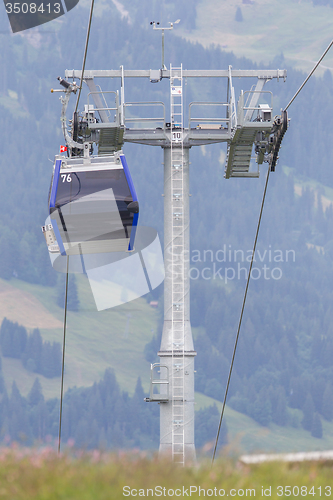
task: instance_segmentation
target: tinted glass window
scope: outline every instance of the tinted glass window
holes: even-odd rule
[[[63,205],[78,199],[84,196],[90,195],[96,192],[112,188],[116,201],[124,203],[119,203],[119,210],[126,209],[124,202],[130,203],[132,199],[126,178],[123,169],[115,170],[104,170],[81,172],[72,172],[66,173],[63,170],[60,174],[56,199],[56,207],[58,208]]]
[[[60,208],[85,196],[90,196],[93,202],[94,194],[96,194],[96,199],[98,202],[100,192],[111,188],[113,192],[124,228],[126,232],[133,223],[133,214],[127,210],[127,204],[133,201],[124,171],[120,169],[104,170],[77,172],[63,170],[60,173],[56,198],[55,208]],[[105,212],[100,204],[101,209],[101,213],[96,212],[89,215],[75,215],[73,221],[71,215],[71,224],[76,232],[80,227],[80,233],[84,228],[86,223],[89,226],[88,217],[90,221],[90,225],[96,223],[102,218],[110,219],[110,215]],[[50,213],[55,209],[51,208]]]

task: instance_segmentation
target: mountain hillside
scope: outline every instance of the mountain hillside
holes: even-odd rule
[[[188,23],[181,23],[175,30],[175,34],[183,37],[192,42],[198,42],[204,46],[219,45],[223,50],[231,51],[239,57],[246,57],[257,63],[266,64],[273,62],[276,57],[283,54],[287,64],[295,68],[309,72],[332,39],[331,26],[330,21],[332,17],[332,2],[325,2],[309,0],[296,1],[282,0],[277,3],[271,0],[241,0],[234,2],[223,0],[217,2],[213,0],[199,0],[196,6],[195,24],[188,28]],[[331,52],[324,60],[317,74],[322,75],[327,68],[333,71],[333,56]]]

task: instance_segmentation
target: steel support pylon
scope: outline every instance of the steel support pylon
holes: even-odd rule
[[[286,70],[233,70],[231,66],[226,70],[184,70],[180,67],[167,69],[163,64],[161,70],[127,70],[122,66],[116,70],[85,70],[82,76],[82,70],[66,70],[65,77],[75,80],[83,77],[89,88],[101,121],[89,125],[90,129],[99,133],[102,149],[108,146],[120,146],[122,141],[161,147],[164,149],[164,224],[165,279],[164,286],[164,321],[160,351],[161,362],[152,365],[151,378],[151,396],[145,400],[160,402],[160,453],[172,457],[174,461],[182,464],[195,460],[194,433],[194,351],[190,320],[190,282],[189,269],[190,265],[189,224],[189,147],[228,142],[228,154],[225,177],[258,177],[258,172],[249,172],[253,143],[257,132],[269,132],[277,125],[270,119],[251,121],[252,114],[261,112],[258,100],[265,83],[273,78],[286,80]],[[231,97],[227,96],[227,102],[206,102],[207,105],[225,106],[226,116],[209,118],[205,115],[194,119],[191,113],[191,106],[205,104],[200,102],[190,104],[188,125],[184,128],[183,111],[183,78],[227,78]],[[136,104],[152,105],[152,102],[126,103],[124,85],[127,78],[145,78],[154,83],[164,79],[170,79],[170,124],[165,120],[164,103],[156,102],[157,107],[163,105],[163,117],[156,118],[150,117],[141,119],[137,116],[126,117],[126,109]],[[108,108],[102,91],[96,91],[95,78],[121,78],[121,103]],[[243,92],[237,107],[231,79],[241,77],[258,79],[255,89],[248,92],[252,94],[248,105],[244,105]],[[273,162],[274,168],[282,138],[287,126],[287,116],[285,115],[284,125],[274,137]],[[107,113],[116,110],[120,138],[114,138],[111,129],[116,125],[108,122]],[[62,118],[66,140],[70,144],[74,142],[66,130],[66,100]],[[259,144],[262,150],[261,157],[265,154],[264,146]],[[154,375],[154,368],[160,377]],[[159,394],[153,391],[159,388]],[[90,143],[97,142],[91,138]]]
[[[171,148],[164,148],[164,250],[165,270],[164,293],[164,320],[160,352],[161,364],[168,366],[169,372],[169,401],[160,405],[160,454],[167,455],[173,458],[175,462],[183,464],[195,460],[194,431],[194,358],[196,354],[194,350],[190,319],[189,236],[189,148],[183,148],[182,169],[182,196],[178,201],[174,200],[175,181],[180,175],[178,163],[171,162]],[[176,148],[173,152],[173,157],[182,152]],[[173,214],[182,212],[182,221]],[[181,253],[177,245],[177,241],[181,241]],[[177,212],[174,204],[177,203]]]
[[[183,137],[183,105],[182,68],[170,68],[170,86],[171,136],[170,147],[164,148],[164,233],[165,243],[164,252],[166,276],[164,286],[164,322],[161,346],[159,354],[162,363],[169,367],[169,402],[160,404],[160,453],[171,455],[173,461],[182,465],[195,459],[194,434],[194,359],[195,355],[190,323],[189,243],[189,148],[184,148]]]

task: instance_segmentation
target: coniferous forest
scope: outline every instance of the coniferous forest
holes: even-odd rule
[[[0,343],[2,356],[11,358],[20,359],[24,367],[28,370],[32,372],[38,373],[48,378],[59,377],[61,373],[61,359],[62,361],[61,344],[58,342],[43,342],[39,329],[34,329],[32,333],[28,334],[26,328],[18,324],[4,318],[0,328]]]
[[[85,449],[147,448],[154,449],[158,447],[159,439],[159,410],[157,406],[144,404],[144,393],[139,377],[133,396],[121,390],[112,370],[107,370],[102,380],[88,388],[72,388],[66,393],[63,404],[62,441],[64,445]],[[24,445],[29,445],[45,443],[53,444],[57,443],[59,428],[59,398],[45,400],[38,377],[27,396],[23,398],[14,381],[10,395],[6,391],[1,370],[0,372],[0,429],[3,445],[17,442]],[[196,447],[202,447],[206,442],[214,440],[219,418],[218,409],[214,406],[197,411]],[[227,429],[225,425],[222,427],[220,447],[227,443]]]
[[[331,72],[327,70],[325,74],[311,79],[289,111],[290,126],[282,145],[279,163],[270,181],[254,267],[228,400],[230,407],[251,417],[262,426],[277,425],[303,428],[315,438],[322,439],[322,422],[333,420],[333,268],[333,184],[330,136],[333,124],[333,84]],[[5,20],[1,19],[1,51],[0,102],[2,121],[2,147],[0,153],[0,278],[10,281],[14,276],[26,282],[58,287],[58,304],[62,306],[63,279],[52,270],[41,229],[47,215],[47,200],[53,158],[63,140],[60,129],[60,102],[50,91],[66,68],[80,68],[86,30],[87,9],[79,7],[52,24],[52,30],[40,29],[35,36],[9,34]],[[223,179],[226,148],[216,145],[191,149],[191,317],[196,349],[196,391],[222,401],[249,263],[248,256],[252,247],[264,182],[265,165],[260,179]],[[159,428],[158,406],[143,404],[144,393],[139,380],[132,397],[121,390],[113,372],[108,370],[101,381],[88,388],[73,388],[65,395],[63,440],[74,439],[78,447],[153,447],[157,445]],[[148,28],[148,1],[123,1],[135,21],[133,26],[114,9],[111,16],[98,15],[93,26],[86,67],[95,69],[118,68],[158,68],[160,63],[160,41]],[[14,383],[11,394],[7,394],[1,375],[0,429],[3,440],[32,442],[57,436],[59,399],[45,400],[37,379],[27,398],[23,397]],[[157,228],[163,239],[163,193],[162,153],[159,149],[124,144],[124,148],[140,201],[140,222]],[[61,344],[44,342],[38,330],[30,332],[5,318],[0,329],[1,356],[19,359],[29,371],[51,378],[60,376]],[[187,68],[256,68],[256,64],[213,46],[206,49],[171,35],[167,39],[166,59]],[[287,102],[307,75],[288,66],[287,82],[269,82],[266,87],[273,92],[276,115]],[[201,85],[189,82],[186,87],[186,102],[221,100],[226,93],[224,83],[213,81]],[[166,85],[131,82],[126,90],[129,101],[165,100]],[[218,419],[216,406],[197,412],[197,446],[214,438]],[[158,334],[145,347],[146,362],[154,362],[160,341]],[[195,10],[183,8],[182,18],[189,29],[195,26]],[[285,67],[282,53],[276,59],[259,67],[280,68]],[[70,308],[78,312],[80,305],[74,285]],[[178,2],[169,2],[170,15],[178,17]],[[235,81],[236,94],[253,83]],[[161,300],[162,286],[152,296]]]

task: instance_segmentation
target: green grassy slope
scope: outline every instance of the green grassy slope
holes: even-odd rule
[[[234,410],[227,406],[225,412],[225,419],[228,429],[228,452],[233,455],[237,456],[245,452],[271,452],[276,453],[333,449],[333,422],[328,422],[322,419],[323,431],[323,439],[313,438],[310,433],[301,428],[299,423],[297,428],[291,426],[285,427],[281,427],[271,423],[268,427],[262,427],[251,418]],[[196,410],[200,409],[206,406],[215,404],[220,412],[223,404],[219,401],[199,393],[196,393]],[[292,410],[295,415],[295,420],[301,421],[302,415],[299,410]]]
[[[119,307],[104,311],[97,312],[87,279],[81,276],[77,278],[80,306],[80,312],[68,312],[67,323],[65,388],[76,386],[88,386],[102,377],[106,368],[112,367],[122,388],[133,393],[137,378],[141,377],[144,388],[148,391],[150,365],[144,358],[144,346],[152,338],[152,332],[156,332],[157,311],[149,306],[145,299],[139,299]],[[63,310],[56,305],[56,290],[38,285],[33,285],[17,280],[12,280],[11,284],[19,289],[36,297],[45,308],[57,319],[62,322],[63,318]],[[27,372],[17,360],[8,359],[4,360],[3,366],[7,387],[10,388],[15,379],[19,388],[24,395],[29,391],[35,378],[35,374]],[[54,397],[59,395],[59,380],[55,379],[51,380],[40,377],[44,392],[46,397]],[[62,342],[63,333],[62,328],[40,328],[41,333],[44,340]]]
[[[197,6],[196,29],[190,32],[185,30],[181,24],[175,30],[175,34],[183,37],[194,42],[198,42],[207,47],[212,44],[218,44],[225,50],[234,52],[238,57],[244,56],[258,63],[262,62],[266,64],[273,60],[275,56],[283,53],[287,62],[294,67],[308,72],[332,39],[331,29],[332,9],[325,5],[314,7],[311,0],[282,0],[278,2],[270,0],[258,0],[244,3],[225,0],[201,0]],[[321,68],[323,72],[327,67],[333,69],[333,53],[327,56]],[[236,22],[235,17],[237,7],[241,8],[243,22]]]
[[[295,190],[296,194],[301,194],[301,190],[308,188],[315,193],[315,204],[319,200],[317,199],[318,193],[321,198],[322,205],[324,210],[333,203],[333,188],[332,188],[306,176],[302,176],[297,173],[296,169],[285,166],[283,166],[283,171],[288,175],[294,175],[294,180]]]

